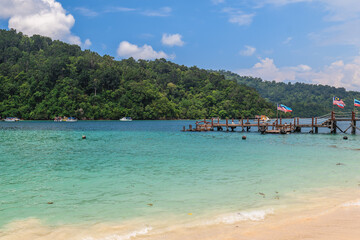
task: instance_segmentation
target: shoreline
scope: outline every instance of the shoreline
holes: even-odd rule
[[[172,222],[173,216],[168,218],[166,223],[164,219],[161,223],[154,219],[145,222],[140,219],[119,223],[114,222],[110,223],[79,224],[45,225],[38,219],[31,218],[12,222],[0,228],[0,239],[7,240],[38,239],[43,240],[114,240],[139,239],[156,240],[160,239],[173,240],[211,240],[215,239],[220,240],[278,240],[301,239],[332,240],[356,240],[360,234],[360,196],[359,191],[350,193],[351,189],[334,193],[332,197],[324,197],[324,192],[331,192],[331,189],[327,189],[321,194],[316,194],[309,204],[302,204],[298,206],[292,205],[294,201],[289,202],[290,206],[282,206],[283,208],[239,212],[217,216],[208,221],[198,220],[179,223]],[[300,197],[306,200],[309,196],[304,195]]]

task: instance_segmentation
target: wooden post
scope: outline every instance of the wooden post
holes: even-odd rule
[[[355,111],[352,111],[352,132],[350,133],[355,134],[356,134],[356,120]]]
[[[186,130],[184,125],[183,128],[183,132],[187,131]]]
[[[219,125],[220,118],[218,116],[218,123]]]
[[[336,128],[335,113],[333,110],[331,113],[331,124],[330,122],[331,126],[331,133],[336,134],[337,130]]]
[[[280,125],[282,125],[282,118],[280,116]]]
[[[234,118],[232,118],[232,124],[234,124]]]
[[[314,117],[312,117],[312,133],[314,133]]]
[[[209,130],[213,131],[214,129],[213,117],[212,119],[211,117],[211,129]]]
[[[295,128],[296,122],[296,118],[294,118],[294,124],[293,124]]]
[[[226,118],[226,129],[227,127],[226,131],[230,131],[228,129],[228,118]]]
[[[243,118],[241,118],[241,124],[243,133],[244,131],[244,125]]]
[[[190,123],[189,127],[189,131],[192,131],[192,125]]]
[[[248,125],[246,128],[247,132],[249,132],[250,128]],[[251,123],[249,122],[249,118],[247,118],[247,124]]]

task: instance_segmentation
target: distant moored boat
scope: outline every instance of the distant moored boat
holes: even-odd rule
[[[130,117],[124,117],[119,120],[121,121],[126,121],[127,122],[132,121],[132,118]]]
[[[66,119],[66,122],[77,122],[78,121],[77,118],[73,117],[70,117]]]
[[[6,122],[16,122],[20,120],[19,118],[13,117],[8,117],[3,120]]]
[[[63,116],[65,117],[56,117],[54,118],[54,122],[76,122],[79,120],[75,117],[69,117]]]

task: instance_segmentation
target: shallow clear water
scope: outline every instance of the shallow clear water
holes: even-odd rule
[[[263,135],[258,133],[226,132],[208,132],[200,133],[180,132],[182,126],[195,123],[192,121],[136,121],[130,122],[108,121],[80,121],[76,123],[58,123],[47,121],[27,121],[14,123],[0,122],[0,227],[13,221],[29,218],[36,218],[47,224],[117,222],[128,221],[134,219],[160,219],[165,217],[184,218],[190,213],[205,219],[208,215],[280,206],[290,201],[290,195],[328,187],[358,187],[360,166],[359,149],[359,136],[349,136],[349,140],[344,141],[341,135],[317,134]],[[246,135],[248,140],[242,140],[241,135]],[[86,135],[86,140],[81,139],[82,135]],[[345,165],[335,165],[340,162]]]

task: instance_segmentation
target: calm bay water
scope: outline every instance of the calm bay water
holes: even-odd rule
[[[225,213],[261,209],[274,208],[291,203],[291,196],[329,187],[356,188],[360,179],[359,136],[349,136],[349,140],[344,141],[341,135],[319,134],[263,135],[257,133],[226,132],[184,133],[179,130],[195,121],[136,121],[130,122],[108,121],[80,121],[76,123],[58,123],[47,121],[25,121],[16,123],[0,122],[0,227],[17,220],[35,218],[48,225],[130,221],[134,219],[142,219],[146,222],[167,218],[186,219],[190,214],[196,218],[208,218]],[[242,140],[241,135],[246,135],[248,140]],[[86,141],[81,139],[82,135],[87,135]],[[337,165],[340,161],[343,165]]]

